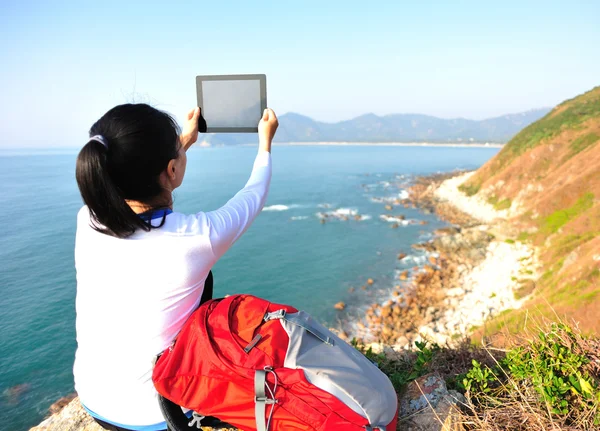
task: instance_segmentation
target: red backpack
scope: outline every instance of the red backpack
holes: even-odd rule
[[[246,431],[298,430],[391,431],[396,429],[397,413],[397,397],[391,382],[379,369],[358,351],[311,318],[311,316],[290,306],[277,304],[249,295],[234,295],[223,299],[211,300],[199,307],[189,318],[173,345],[161,355],[155,366],[152,378],[158,393],[179,406],[219,419]]]

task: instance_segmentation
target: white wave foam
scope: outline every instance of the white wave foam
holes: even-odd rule
[[[408,225],[410,221],[401,218],[383,214],[384,215],[380,215],[380,219],[390,223],[396,223],[404,225]]]
[[[357,210],[356,209],[346,208],[339,208],[332,212],[333,215],[342,216],[353,216],[357,214]]]
[[[295,221],[300,220],[304,220],[310,218],[307,216],[294,216],[290,217],[290,220]]]
[[[268,206],[263,208],[263,211],[286,211],[290,209],[290,207],[285,205],[281,205],[277,204],[279,205],[274,205]]]
[[[269,206],[263,208],[263,211],[286,211],[292,209],[303,208],[307,208],[310,206],[308,205],[292,204],[288,205],[277,204]]]
[[[399,194],[399,198],[402,199],[407,199],[409,198],[409,194],[406,190],[402,190]]]

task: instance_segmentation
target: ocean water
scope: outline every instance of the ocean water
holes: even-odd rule
[[[498,152],[497,148],[372,147],[366,146],[338,147],[275,147],[273,151],[274,170],[270,194],[264,211],[241,239],[215,266],[215,296],[237,293],[250,293],[302,308],[331,325],[360,313],[361,307],[389,293],[396,271],[404,265],[413,266],[419,255],[399,263],[396,257],[398,252],[415,253],[409,246],[427,238],[434,229],[445,224],[434,217],[401,207],[386,212],[382,200],[403,197],[403,185],[416,175],[477,168]],[[3,358],[0,368],[0,430],[22,431],[38,423],[45,415],[50,404],[73,390],[72,367],[76,345],[74,300],[76,292],[73,253],[76,213],[82,204],[74,178],[76,150],[22,151],[1,150],[0,155],[0,331]],[[175,210],[183,212],[208,211],[219,207],[244,185],[248,177],[256,151],[253,147],[195,149],[189,153],[186,179],[175,195]],[[406,221],[393,229],[393,223],[380,218],[382,214],[404,215]],[[347,221],[331,217],[322,225],[319,216],[327,212],[349,216]],[[333,305],[339,301],[345,301],[349,307],[343,314],[334,310]],[[358,288],[370,277],[376,281],[366,292]],[[360,222],[353,218],[354,213],[362,216]],[[427,225],[416,224],[422,220],[428,221]]]

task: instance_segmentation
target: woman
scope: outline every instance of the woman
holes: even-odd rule
[[[128,104],[114,107],[91,127],[89,141],[78,154],[76,178],[85,205],[78,214],[75,253],[77,275],[76,324],[78,345],[74,367],[75,387],[85,408],[104,428],[116,430],[165,430],[166,425],[160,411],[151,378],[154,357],[172,343],[188,317],[198,306],[210,268],[246,230],[264,206],[271,177],[271,142],[278,126],[277,117],[271,109],[265,110],[259,124],[259,149],[250,178],[244,188],[217,211],[187,215],[172,211],[172,191],[182,184],[186,168],[186,152],[197,139],[199,108],[190,111],[181,136],[176,122],[169,115],[144,104]]]

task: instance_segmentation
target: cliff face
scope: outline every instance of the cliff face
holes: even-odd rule
[[[540,247],[544,273],[537,282],[533,297],[526,308],[539,310],[546,315],[552,315],[555,310],[560,317],[575,318],[587,331],[600,332],[600,322],[596,314],[600,308],[600,86],[592,90],[557,106],[543,118],[527,127],[507,144],[500,153],[476,172],[460,189],[468,195],[479,195],[498,208],[506,211],[511,224],[517,228],[515,239],[532,243]],[[514,316],[505,316],[508,323],[520,320]]]

